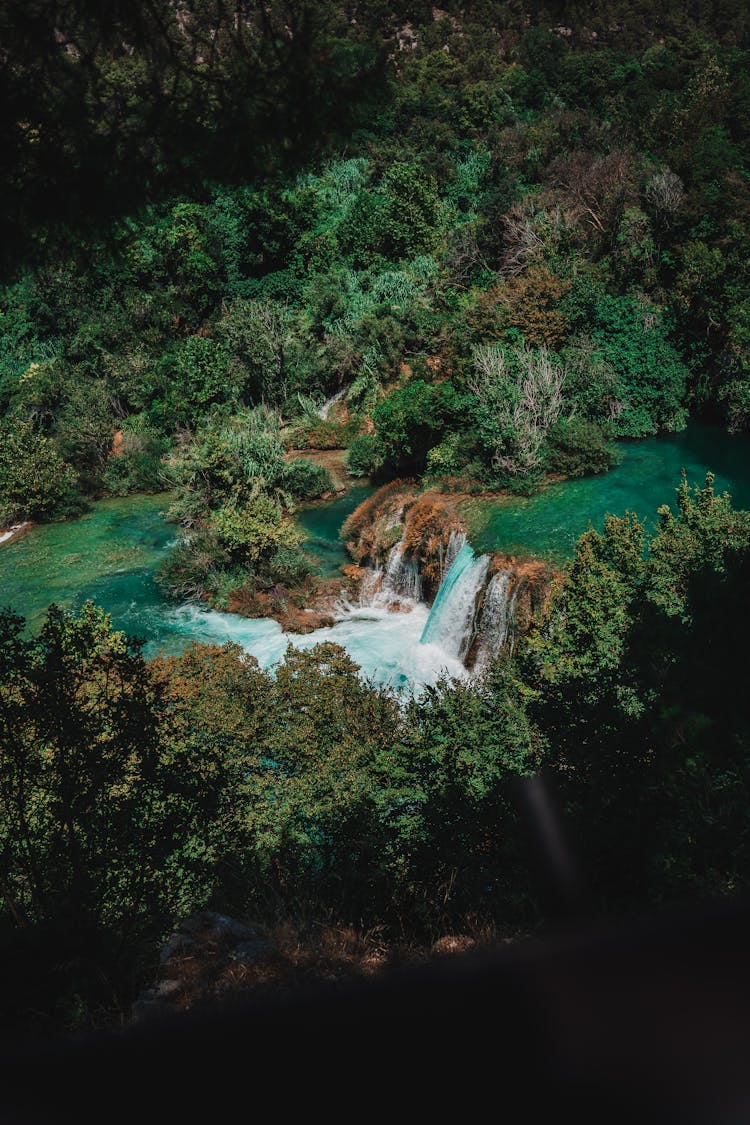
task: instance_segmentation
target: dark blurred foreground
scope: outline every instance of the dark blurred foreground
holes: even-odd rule
[[[740,1122],[750,1117],[748,998],[750,991],[750,904],[734,902],[632,921],[615,926],[569,926],[541,941],[448,960],[425,969],[385,976],[372,983],[313,991],[135,1025],[123,1034],[103,1034],[55,1043],[25,1043],[6,1050],[0,1069],[2,1120],[18,1125],[115,1120],[211,1120],[262,1113],[401,1119],[408,1114],[457,1113],[469,1120],[480,1112],[501,1118],[520,1102],[524,1120]]]

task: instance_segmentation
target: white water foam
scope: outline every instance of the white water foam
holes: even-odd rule
[[[189,605],[166,611],[169,633],[205,643],[217,644],[232,641],[254,656],[262,667],[269,668],[283,660],[288,644],[302,650],[327,641],[341,645],[361,668],[362,674],[378,683],[400,688],[411,684],[417,687],[434,684],[443,676],[464,678],[468,675],[461,661],[436,645],[420,643],[429,614],[428,606],[419,603],[412,606],[410,612],[391,612],[384,606],[350,607],[342,610],[335,624],[304,635],[284,633],[277,621],[269,619],[247,619]],[[158,646],[152,645],[150,655],[154,655]]]

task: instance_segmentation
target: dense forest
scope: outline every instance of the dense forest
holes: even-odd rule
[[[180,536],[158,578],[167,594],[227,607],[280,583],[300,588],[312,572],[294,507],[332,492],[330,471],[308,451],[340,450],[350,476],[466,494],[531,494],[554,480],[607,472],[619,460],[618,442],[680,429],[695,416],[737,433],[750,430],[750,21],[744,3],[481,3],[461,5],[195,0],[109,3],[8,0],[0,14],[3,172],[0,313],[0,526],[74,518],[100,497],[167,491]],[[748,888],[750,724],[738,658],[750,618],[750,518],[708,480],[698,489],[676,479],[652,530],[637,512],[588,531],[525,635],[472,682],[446,681],[407,697],[364,680],[345,651],[332,643],[288,655],[272,673],[236,646],[199,646],[151,660],[92,603],[75,615],[53,607],[34,636],[10,607],[0,615],[0,941],[19,967],[7,1018],[63,1026],[124,1017],[177,919],[208,906],[273,927],[340,924],[425,948],[443,933],[525,936],[544,923],[516,795],[517,778],[543,773],[556,793],[585,875],[588,906],[605,911]]]

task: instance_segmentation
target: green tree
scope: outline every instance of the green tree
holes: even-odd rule
[[[77,506],[76,489],[77,479],[74,469],[60,457],[55,441],[38,433],[31,424],[14,419],[0,430],[0,524],[8,524],[24,519],[47,518],[70,513]]]
[[[740,818],[750,782],[746,757],[750,734],[735,653],[747,626],[750,609],[745,583],[750,565],[750,514],[733,510],[729,496],[716,496],[710,475],[704,488],[691,490],[684,479],[679,489],[676,513],[664,505],[656,534],[645,537],[642,525],[633,517],[607,519],[603,533],[591,531],[581,538],[574,562],[542,629],[530,640],[521,658],[525,676],[537,692],[529,713],[545,737],[603,900],[671,896],[692,888],[740,886],[747,880],[748,838]]]
[[[157,917],[166,904],[159,876],[163,845],[160,836],[154,698],[145,663],[137,647],[112,628],[109,616],[88,602],[77,617],[51,607],[38,638],[25,640],[22,620],[6,611],[0,618],[0,838],[5,908],[17,922],[47,922],[64,918],[77,925],[111,926],[122,936],[159,925]]]

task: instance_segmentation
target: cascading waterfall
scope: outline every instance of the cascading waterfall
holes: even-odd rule
[[[520,590],[524,584],[524,580],[522,579],[515,583],[512,592],[508,607],[508,620],[510,624],[509,634],[506,638],[506,643],[509,644],[511,654],[512,656],[516,637],[515,631],[516,609],[516,605]]]
[[[451,531],[448,542],[444,553],[441,545],[439,549],[439,556],[440,578],[441,582],[451,567],[461,549],[466,545],[467,539],[466,533],[462,531]]]
[[[406,557],[403,543],[400,542],[390,551],[385,571],[383,586],[397,595],[415,601],[420,601],[422,594],[422,581],[417,562]]]
[[[404,545],[401,540],[390,551],[384,568],[379,567],[371,571],[360,587],[359,607],[386,607],[401,601],[422,602],[422,579],[417,562],[406,557]]]
[[[348,392],[349,388],[348,386],[340,390],[326,401],[317,411],[317,415],[321,420],[326,421],[332,407],[342,400]]]
[[[359,600],[360,607],[364,607],[372,605],[381,587],[383,575],[383,570],[381,566],[368,572],[367,576],[360,585]]]
[[[518,591],[518,582],[511,587],[513,571],[500,571],[492,577],[487,587],[482,611],[477,632],[479,637],[479,648],[474,667],[477,672],[484,670],[491,660],[506,644],[514,631],[515,607]]]
[[[450,656],[463,660],[468,652],[472,638],[477,598],[484,584],[490,561],[489,556],[483,554],[477,558],[469,544],[463,543],[441,585],[421,637],[421,645],[434,645]]]
[[[357,606],[347,602],[339,604],[339,622],[352,619],[380,621],[383,628],[394,608],[409,609],[408,617],[416,619],[407,623],[402,616],[393,628],[392,637],[403,645],[419,640],[412,658],[421,669],[418,676],[430,680],[441,670],[450,668],[451,675],[466,674],[465,661],[474,641],[477,649],[471,674],[481,674],[504,645],[512,646],[515,639],[515,610],[520,588],[525,584],[512,569],[500,571],[488,579],[490,559],[486,554],[476,557],[463,532],[453,531],[441,557],[441,569],[444,575],[430,612],[423,601],[423,585],[418,563],[408,557],[403,540],[391,548],[384,565],[370,571],[361,585]],[[481,598],[481,612],[476,612]],[[418,631],[413,641],[415,626]]]

